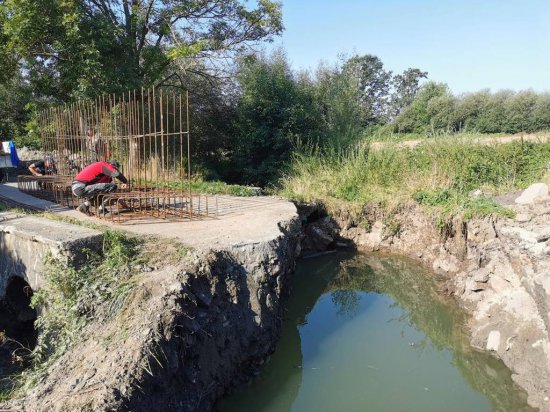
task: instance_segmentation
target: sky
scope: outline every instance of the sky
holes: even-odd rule
[[[488,88],[494,91],[501,89],[550,91],[550,0],[328,0],[282,0],[285,31],[270,47],[283,46],[294,69],[314,69],[320,61],[335,63],[339,54],[374,54],[382,60],[386,68],[398,73],[411,66],[428,72],[431,80],[447,83],[456,94]]]

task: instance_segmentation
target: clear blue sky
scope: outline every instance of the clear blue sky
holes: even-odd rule
[[[431,79],[448,83],[453,92],[458,93],[488,88],[495,90],[506,88],[517,90],[531,88],[538,91],[550,91],[550,0],[289,0],[283,0],[284,33],[274,44],[283,46],[293,67],[297,69],[314,69],[321,60],[331,63],[336,61],[338,53],[374,54],[381,58],[386,68],[398,72],[410,67],[417,67],[428,72]]]

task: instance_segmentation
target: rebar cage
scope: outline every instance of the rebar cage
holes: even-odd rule
[[[197,218],[217,214],[205,195],[192,194],[191,186],[190,126],[189,121],[189,92],[182,93],[153,89],[131,91],[121,96],[108,95],[92,100],[78,101],[72,104],[46,109],[38,115],[38,123],[44,153],[54,159],[57,172],[56,176],[34,177],[19,177],[18,182],[21,190],[71,206],[75,204],[70,191],[70,184],[74,176],[86,166],[95,162],[116,159],[121,164],[120,171],[127,177],[129,184],[127,189],[101,195],[93,199],[97,215],[121,222],[146,216],[168,219]]]

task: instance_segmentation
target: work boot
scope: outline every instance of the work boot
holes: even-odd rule
[[[102,201],[98,208],[98,212],[99,214],[104,216],[109,213],[110,213],[110,211],[108,207],[109,205],[108,206],[109,201],[107,199]]]
[[[90,215],[90,202],[86,201],[79,205],[76,210],[87,215]]]

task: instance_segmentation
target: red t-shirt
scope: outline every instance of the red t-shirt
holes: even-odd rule
[[[112,180],[112,176],[115,176],[119,174],[117,170],[114,166],[109,163],[105,162],[96,162],[86,167],[79,173],[75,176],[75,180],[84,183],[88,184],[105,183],[110,183]]]

